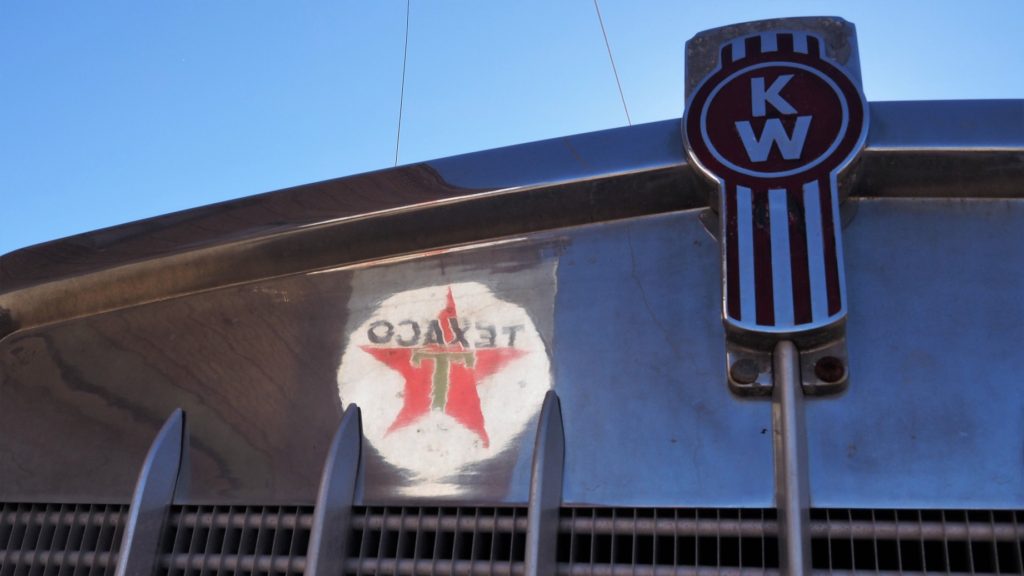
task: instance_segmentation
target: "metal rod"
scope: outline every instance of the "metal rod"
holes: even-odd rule
[[[181,409],[176,409],[169,417],[154,439],[139,474],[129,511],[127,523],[123,534],[115,574],[121,576],[153,573],[158,559],[158,549],[161,532],[170,509],[182,464],[186,441],[185,416]]]
[[[811,575],[809,524],[809,485],[806,465],[807,451],[799,352],[792,341],[782,341],[777,344],[773,352],[773,402],[772,406],[775,483],[775,495],[779,518],[780,573],[792,576]]]
[[[316,505],[314,511],[304,574],[311,576],[337,575],[343,573],[359,466],[362,437],[360,411],[353,403],[346,410],[330,447],[323,469]]]
[[[559,514],[562,498],[564,459],[564,438],[559,399],[554,391],[548,391],[543,403],[539,419],[533,457],[527,520],[526,546],[524,563],[526,575],[553,575],[556,569]]]

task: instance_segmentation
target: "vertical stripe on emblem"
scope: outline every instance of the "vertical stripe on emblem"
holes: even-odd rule
[[[732,42],[732,57],[733,61],[740,60],[744,58],[746,54],[745,50],[745,46],[744,39],[739,39]]]
[[[738,319],[745,319],[749,322],[753,322],[755,318],[755,312],[756,292],[754,274],[753,203],[751,189],[737,185],[735,190],[736,200],[734,211],[737,227],[737,236],[735,244],[737,251],[737,264],[734,283],[739,290],[740,315],[734,315]]]
[[[845,309],[846,291],[845,272],[842,233],[842,214],[840,210],[839,199],[839,188],[835,176],[835,172],[829,176],[829,181],[830,189],[834,191],[831,195],[833,207],[834,229],[835,230],[834,239],[836,255],[836,270],[837,294],[836,313]]]
[[[812,323],[811,292],[808,268],[807,235],[807,224],[804,200],[804,190],[800,189],[787,190],[787,198],[789,214],[789,242],[791,259],[793,296],[794,325],[803,325]]]
[[[736,187],[725,183],[722,210],[725,228],[724,242],[725,264],[725,279],[726,315],[737,320],[742,320],[742,314],[740,306],[739,267],[739,256]]]
[[[752,190],[752,220],[754,259],[754,277],[756,300],[756,325],[771,326],[775,324],[772,261],[771,222],[767,190]]]
[[[772,268],[773,300],[776,326],[792,326],[794,322],[793,295],[788,206],[786,189],[770,189],[768,192],[769,202]]]
[[[808,53],[808,36],[806,33],[796,32],[793,35],[793,51],[799,53]]]
[[[766,33],[761,36],[761,48],[762,52],[773,52],[777,51],[777,33]]]
[[[828,318],[828,296],[825,277],[825,264],[819,186],[817,180],[805,184],[803,188],[803,194],[806,219],[806,238],[808,269],[810,283],[811,303],[813,321],[820,322]]]
[[[841,307],[841,297],[838,255],[836,237],[839,229],[838,222],[838,213],[833,202],[833,193],[828,183],[818,180],[817,185],[819,189],[819,199],[821,210],[822,233],[825,268],[825,277],[829,316],[838,313]]]

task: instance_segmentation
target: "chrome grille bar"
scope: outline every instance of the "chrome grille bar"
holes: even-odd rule
[[[346,410],[331,445],[324,467],[316,504],[308,549],[308,563],[303,572],[308,576],[333,576],[341,573],[345,561],[360,458],[361,440],[361,425],[359,408],[351,404]]]
[[[224,529],[228,528],[241,529],[247,528],[251,520],[247,515],[238,513],[234,507],[208,507],[204,508],[173,509],[169,517],[169,523],[176,526],[191,528],[217,528]],[[295,512],[283,512],[279,515],[272,516],[265,519],[264,526],[271,529],[283,528],[311,530],[313,523],[313,513]]]
[[[183,555],[167,554],[160,557],[160,566],[175,571],[179,571],[187,574],[212,572],[217,573],[227,572],[289,574],[301,574],[306,570],[307,562],[305,556],[295,556],[263,554],[256,555],[218,554],[205,554]]]
[[[480,531],[510,533],[515,532],[527,532],[527,516],[482,516],[453,512],[448,509],[443,509],[436,515],[417,517],[396,516],[377,513],[370,513],[354,516],[352,526],[353,530],[413,530],[418,528],[430,531],[442,531],[459,532]],[[567,525],[560,521],[560,528]]]
[[[574,516],[560,519],[559,529],[561,533],[614,534],[626,534],[631,533],[660,536],[715,536],[744,537],[776,536],[778,528],[775,518],[767,519],[719,518],[678,517],[671,517],[673,510],[665,510],[669,517],[644,517],[632,518],[619,516],[613,517]]]
[[[769,570],[740,568],[718,567],[662,566],[639,566],[631,564],[612,564],[600,566],[587,566],[564,564],[559,564],[556,573],[560,576],[776,576],[781,573],[775,569]]]
[[[141,469],[133,497],[121,547],[123,552],[118,556],[116,576],[128,576],[150,573],[156,563],[161,531],[170,509],[184,451],[185,437],[185,417],[182,410],[178,409],[172,413],[156,436]]]
[[[554,570],[556,560],[559,511],[562,499],[564,459],[564,438],[559,399],[554,390],[548,390],[540,414],[533,457],[527,523],[526,555],[525,559],[526,573],[530,575],[551,574]]]
[[[408,576],[433,576],[439,574],[462,576],[492,575],[497,576],[522,576],[526,574],[524,562],[494,563],[487,561],[414,559],[351,559],[345,562],[346,574],[382,574]]]
[[[0,566],[23,567],[41,566],[44,571],[48,569],[58,569],[64,566],[87,566],[98,569],[102,572],[116,564],[117,552],[93,552],[71,551],[31,550],[24,551],[17,550],[13,551],[0,551]]]

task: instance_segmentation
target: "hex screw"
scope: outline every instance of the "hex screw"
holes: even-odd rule
[[[817,378],[826,383],[836,383],[843,379],[846,371],[845,366],[842,360],[833,356],[824,356],[815,363],[814,371]]]
[[[735,383],[743,385],[748,385],[755,382],[760,373],[757,363],[753,359],[745,358],[735,361],[730,369],[730,376]]]

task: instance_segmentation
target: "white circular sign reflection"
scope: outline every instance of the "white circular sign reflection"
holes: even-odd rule
[[[469,467],[500,455],[520,436],[539,411],[546,391],[551,387],[550,365],[544,343],[529,315],[522,307],[496,297],[488,287],[475,281],[421,288],[398,293],[381,302],[367,320],[350,334],[338,374],[339,393],[344,407],[355,402],[361,409],[364,436],[386,462],[410,473],[410,485],[402,492],[414,495],[449,495],[461,492],[457,477]]]

